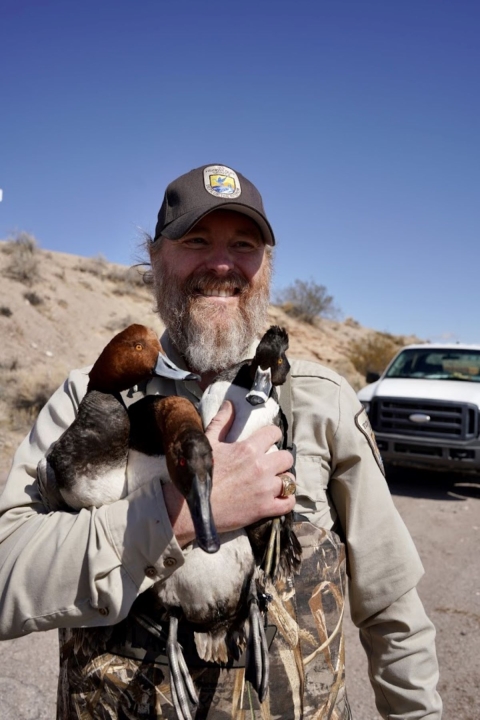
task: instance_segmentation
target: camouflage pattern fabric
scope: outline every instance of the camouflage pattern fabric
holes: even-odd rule
[[[345,689],[343,619],[346,585],[345,548],[334,532],[316,528],[308,522],[295,523],[295,529],[303,550],[301,574],[268,589],[273,598],[268,611],[268,624],[276,626],[276,633],[270,648],[270,686],[266,701],[260,706],[256,694],[244,678],[245,670],[241,667],[226,668],[204,663],[196,667],[187,659],[200,701],[194,714],[195,720],[328,720],[352,720]],[[110,628],[69,629],[60,631],[60,671],[57,720],[177,720],[170,694],[168,666],[163,662],[164,642],[134,619],[143,616],[141,607],[121,623]],[[145,605],[148,592],[138,599]]]

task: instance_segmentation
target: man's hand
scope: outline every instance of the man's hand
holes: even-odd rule
[[[258,430],[245,440],[229,444],[225,440],[234,418],[233,404],[225,402],[207,429],[206,434],[212,446],[214,458],[213,490],[211,500],[213,514],[218,533],[222,533],[244,527],[262,518],[280,516],[294,509],[296,496],[280,497],[283,485],[279,475],[288,472],[293,463],[293,457],[289,451],[268,452],[281,437],[281,430],[276,426],[267,426]],[[194,537],[193,526],[186,503],[171,483],[163,487],[166,505],[175,535],[180,545],[188,544]]]
[[[212,509],[218,532],[223,532],[243,527],[263,518],[282,515],[292,510],[295,504],[295,496],[284,498],[279,497],[283,487],[279,474],[287,472],[292,466],[293,458],[289,451],[268,452],[281,437],[281,431],[277,426],[271,425],[260,429],[245,440],[229,444],[225,440],[234,418],[234,410],[231,402],[225,402],[207,429],[207,436],[212,446],[215,461],[212,500]]]

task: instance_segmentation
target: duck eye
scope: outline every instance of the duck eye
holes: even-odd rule
[[[283,359],[281,358],[279,358],[277,362],[278,364],[279,365],[283,364]]]
[[[179,460],[179,464],[182,468],[183,467],[186,465],[186,461],[185,458],[181,457]]]
[[[136,351],[140,351],[143,350],[143,345],[139,343],[137,343],[135,347]]]

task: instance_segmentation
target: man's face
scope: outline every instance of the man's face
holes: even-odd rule
[[[265,330],[269,291],[271,262],[258,226],[247,216],[229,210],[216,210],[204,217],[180,240],[161,239],[160,247],[151,252],[158,309],[174,343],[192,368],[199,372],[218,371],[241,360],[250,343]]]

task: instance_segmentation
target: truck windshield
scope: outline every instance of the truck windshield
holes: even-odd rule
[[[421,348],[406,350],[400,353],[386,373],[386,377],[393,378],[423,378],[439,380],[451,380],[480,382],[480,351],[468,350]]]

